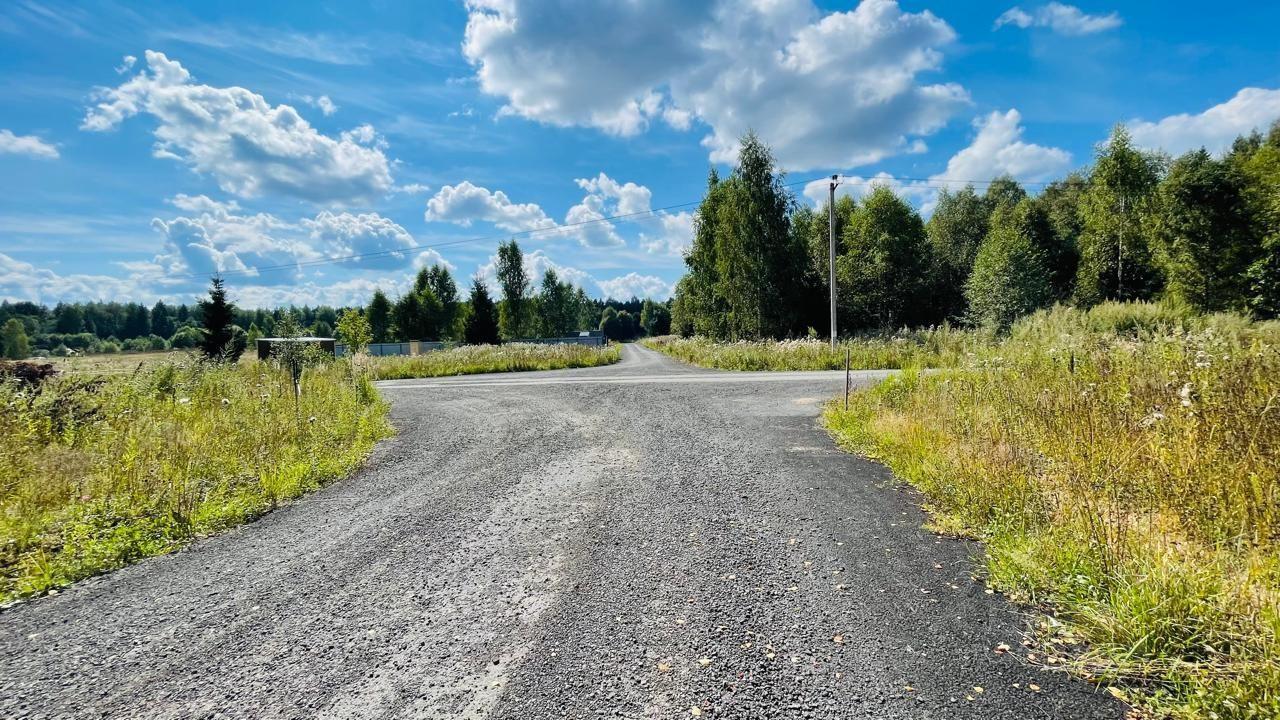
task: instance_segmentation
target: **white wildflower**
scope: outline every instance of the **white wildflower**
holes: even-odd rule
[[[1192,383],[1185,383],[1179,391],[1178,394],[1183,407],[1191,407],[1194,402],[1196,393]]]
[[[177,399],[177,403],[181,405],[185,405],[190,403],[190,399],[185,397]]]

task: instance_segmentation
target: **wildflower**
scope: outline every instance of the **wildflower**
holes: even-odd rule
[[[1190,407],[1193,405],[1195,398],[1195,390],[1191,383],[1185,383],[1180,390],[1178,394],[1183,407]]]
[[[185,397],[183,398],[178,398],[177,403],[181,405],[185,405],[190,403],[190,399]]]

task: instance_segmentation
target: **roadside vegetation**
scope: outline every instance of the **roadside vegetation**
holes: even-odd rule
[[[620,359],[620,348],[616,345],[599,347],[571,344],[537,344],[516,342],[499,345],[483,345],[465,346],[426,353],[416,356],[392,356],[368,358],[364,361],[375,379],[381,380],[434,377],[469,374],[593,367],[615,363]]]
[[[968,331],[944,325],[936,328],[867,334],[841,340],[833,350],[827,341],[815,339],[781,340],[741,340],[734,342],[718,342],[702,337],[665,336],[640,340],[643,345],[689,363],[710,368],[751,371],[830,370],[843,369],[848,356],[851,369],[894,369],[910,367],[952,367],[977,345],[992,338],[990,333]]]
[[[305,369],[297,405],[289,372],[267,363],[217,363],[193,355],[149,366],[129,374],[59,375],[29,382],[16,377],[13,364],[0,382],[0,568],[0,602],[40,593],[151,555],[172,551],[193,539],[247,521],[307,491],[348,474],[361,463],[377,440],[391,434],[385,407],[367,378],[353,377],[347,362],[335,362]]]
[[[848,412],[833,402],[825,412],[826,425],[843,447],[878,459],[924,492],[938,529],[984,539],[990,583],[1016,599],[1050,609],[1053,618],[1026,659],[1053,667],[1069,667],[1091,678],[1129,688],[1130,699],[1178,717],[1267,718],[1280,716],[1280,379],[1280,323],[1254,323],[1235,315],[1197,315],[1159,305],[1111,303],[1086,311],[1058,306],[1016,322],[1008,338],[980,348],[952,369],[925,373],[910,371],[852,396]]]
[[[1040,646],[1025,654],[1030,662],[1069,668],[1122,689],[1133,701],[1177,717],[1280,718],[1280,313],[1280,122],[1242,136],[1220,155],[1197,149],[1176,158],[1136,146],[1122,125],[1098,149],[1092,165],[1030,193],[1010,176],[940,191],[928,222],[889,185],[872,185],[834,203],[839,329],[855,365],[911,368],[825,412],[827,426],[844,447],[879,458],[925,493],[939,529],[985,539],[991,582],[1016,598],[1048,608]],[[672,303],[672,338],[652,346],[696,363],[725,368],[798,369],[841,366],[843,353],[791,338],[827,335],[828,210],[797,202],[763,142],[748,133],[730,175],[711,174]],[[946,343],[927,344],[936,330],[884,334],[883,328],[948,327]]]

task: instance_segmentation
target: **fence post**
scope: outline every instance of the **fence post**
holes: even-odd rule
[[[850,379],[851,349],[846,347],[845,371],[844,411],[848,411],[848,404],[851,380]]]

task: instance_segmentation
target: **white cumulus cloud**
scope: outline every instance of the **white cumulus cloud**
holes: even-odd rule
[[[155,268],[170,275],[206,275],[215,272],[234,272],[256,277],[258,268],[283,266],[289,269],[261,274],[261,282],[283,283],[297,280],[299,263],[346,258],[340,264],[358,268],[394,269],[408,266],[416,248],[413,236],[400,225],[378,214],[322,211],[313,217],[290,222],[268,213],[245,214],[234,201],[224,202],[204,196],[178,195],[169,202],[188,214],[170,219],[153,218],[152,227],[164,238],[164,248],[152,261]]]
[[[532,287],[536,290],[547,269],[554,270],[561,281],[584,289],[596,283],[588,272],[572,267],[556,263],[541,248],[523,254],[522,266],[530,280]],[[501,292],[497,279],[497,254],[490,256],[486,262],[480,265],[475,275],[495,294]]]
[[[1135,143],[1145,147],[1164,150],[1175,155],[1202,147],[1214,153],[1226,150],[1237,136],[1249,133],[1256,129],[1265,132],[1270,125],[1280,119],[1280,89],[1244,88],[1233,97],[1198,114],[1177,114],[1154,122],[1138,120],[1127,123]]]
[[[413,236],[397,223],[376,213],[351,214],[322,211],[312,219],[304,219],[301,224],[308,231],[311,247],[331,258],[361,256],[344,262],[355,265],[386,268],[402,267],[415,245]]]
[[[1066,150],[1024,142],[1020,113],[1014,108],[1003,113],[996,111],[973,120],[977,132],[971,144],[950,158],[944,171],[932,179],[984,182],[1002,175],[1009,175],[1021,181],[1030,182],[1044,181],[1064,172],[1071,164],[1071,155]]]
[[[841,176],[836,197],[847,196],[859,199],[881,185],[914,202],[926,216],[932,212],[938,190],[944,187],[958,188],[968,183],[980,184],[1007,174],[1022,182],[1040,182],[1059,176],[1071,167],[1072,157],[1066,150],[1025,142],[1020,114],[1015,108],[1004,112],[995,111],[974,120],[975,135],[971,142],[950,158],[944,170],[924,180],[902,180],[883,172],[869,177],[850,175]],[[829,191],[827,178],[806,184],[802,194],[819,207],[827,201]]]
[[[363,126],[336,139],[319,133],[289,105],[272,105],[261,96],[241,87],[220,88],[197,83],[181,64],[149,49],[145,54],[147,68],[115,88],[99,89],[97,104],[88,111],[80,127],[90,131],[109,131],[136,114],[146,113],[157,119],[155,156],[182,161],[197,172],[213,176],[224,191],[244,197],[277,194],[318,202],[355,202],[383,194],[393,186],[389,162],[373,129]]]
[[[55,145],[48,143],[36,136],[32,135],[20,136],[7,129],[0,129],[0,154],[17,154],[40,158],[55,159],[59,157],[59,152]]]
[[[0,253],[0,300],[17,301],[31,301],[50,305],[65,300],[116,300],[123,298],[143,302],[150,302],[157,298],[152,285],[112,276],[81,274],[62,275]]]
[[[656,221],[656,226],[650,231],[641,231],[640,236],[640,246],[648,253],[681,257],[692,244],[693,233],[694,213],[689,211],[682,211],[677,213],[659,212]]]
[[[468,227],[475,221],[490,222],[500,229],[517,232],[555,227],[555,222],[535,203],[513,203],[503,191],[494,192],[465,180],[456,185],[445,185],[428,201],[425,216],[426,221],[448,222]]]
[[[593,177],[576,179],[575,183],[585,192],[583,199],[568,209],[562,223],[557,223],[537,203],[515,203],[502,191],[493,191],[467,181],[443,187],[427,202],[426,221],[448,222],[467,227],[477,221],[488,222],[503,230],[515,232],[560,230],[555,235],[573,238],[586,247],[619,247],[626,244],[612,218],[638,223],[644,230],[640,240],[645,247],[669,240],[674,243],[680,243],[679,230],[692,222],[687,212],[675,215],[651,209],[652,192],[646,187],[632,182],[619,182],[602,172]]]
[[[1058,2],[1052,2],[1028,11],[1016,6],[1006,11],[995,21],[994,28],[998,29],[1006,25],[1011,25],[1024,29],[1035,27],[1043,27],[1063,35],[1077,36],[1091,34],[1113,29],[1121,26],[1124,22],[1116,11],[1105,14],[1087,14],[1078,7]]]
[[[606,298],[624,300],[634,297],[664,300],[670,297],[672,290],[671,285],[657,276],[644,275],[634,272],[630,272],[625,275],[605,280],[598,280],[597,284]]]
[[[589,126],[622,136],[643,132],[657,118],[677,129],[691,128],[696,119],[711,129],[703,141],[714,161],[732,161],[741,135],[752,128],[773,147],[782,165],[790,170],[866,164],[914,148],[919,137],[933,133],[970,100],[959,84],[922,82],[921,75],[941,69],[942,49],[955,39],[954,30],[931,12],[905,13],[895,0],[866,0],[848,12],[823,13],[809,0],[681,2],[585,4],[561,0],[470,0],[464,53],[475,68],[481,89],[506,101],[503,112],[558,126]]]

